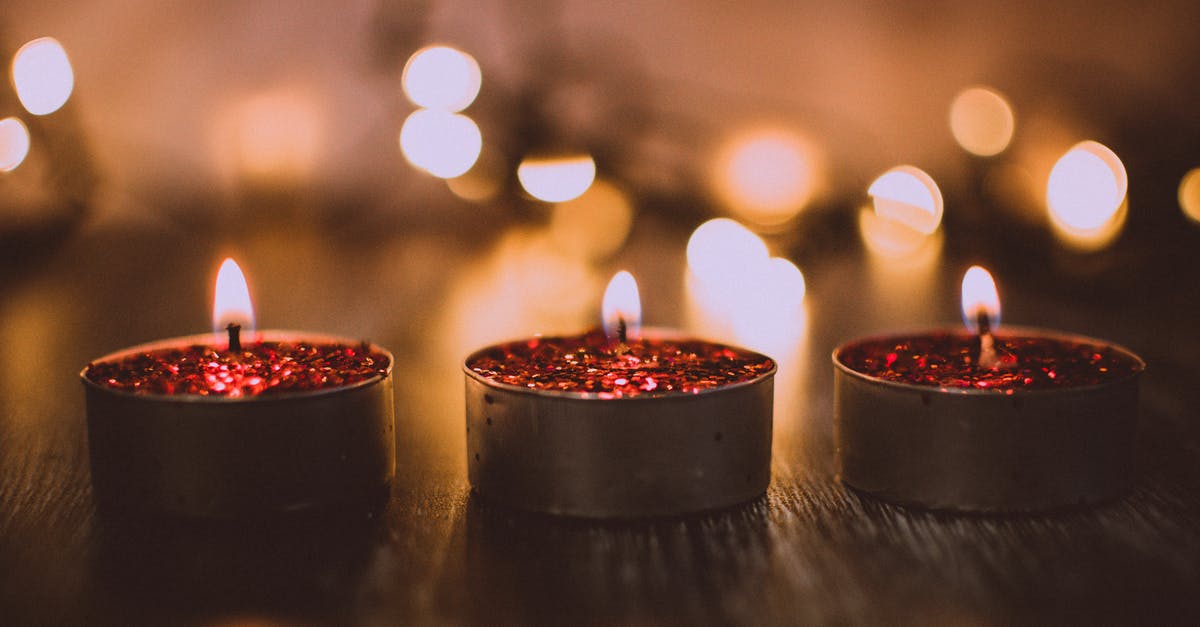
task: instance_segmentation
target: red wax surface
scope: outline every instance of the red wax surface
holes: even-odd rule
[[[977,365],[978,337],[964,333],[936,333],[905,337],[877,338],[851,343],[838,353],[839,361],[854,371],[889,381],[942,388],[969,388],[1010,393],[1018,389],[1056,389],[1096,385],[1129,377],[1142,369],[1141,363],[1124,352],[1107,346],[1061,338],[1030,335],[995,335],[995,348],[1001,364],[995,368],[982,368]]]
[[[539,338],[490,347],[472,356],[467,363],[468,368],[489,380],[504,384],[538,390],[588,394],[607,399],[624,397],[693,394],[726,385],[751,381],[773,370],[776,364],[768,357],[746,350],[701,340],[644,339],[630,342],[623,351],[598,330],[583,335]]]
[[[373,351],[369,344],[352,345],[329,343],[263,341],[244,345],[242,352],[230,353],[203,344],[158,349],[125,355],[115,360],[91,363],[84,374],[92,382],[115,389],[142,394],[219,396],[229,397],[264,396],[319,390],[345,386],[386,374],[390,359],[384,354]]]

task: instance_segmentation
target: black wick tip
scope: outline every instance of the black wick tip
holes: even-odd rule
[[[978,329],[978,334],[981,336],[990,334],[990,320],[987,312],[981,309],[977,314],[976,318]]]
[[[240,338],[240,325],[231,322],[225,327],[228,334],[229,342],[229,352],[241,352],[242,348]]]

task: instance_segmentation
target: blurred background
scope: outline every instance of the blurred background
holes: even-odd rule
[[[310,228],[333,235],[362,232],[377,240],[422,231],[468,240],[450,254],[471,257],[491,248],[501,265],[520,253],[547,275],[538,281],[566,291],[558,308],[596,299],[596,280],[656,228],[688,233],[709,217],[729,216],[767,240],[771,252],[801,265],[860,247],[887,266],[938,267],[940,251],[969,239],[983,261],[1000,250],[1077,276],[1100,267],[1125,273],[1133,249],[1146,240],[1196,243],[1200,180],[1186,177],[1197,164],[1199,43],[1188,30],[1200,11],[1190,2],[1165,3],[1150,11],[1117,3],[1013,2],[987,7],[944,2],[803,4],[763,1],[739,8],[719,3],[462,2],[433,0],[339,3],[217,2],[200,6],[129,1],[8,3],[0,28],[12,79],[3,94],[1,230],[8,257],[43,254],[82,231],[120,223],[181,233],[211,228],[233,249],[253,233]],[[879,209],[867,191],[884,173],[901,164],[920,169],[902,172],[879,192],[915,210]],[[439,286],[465,265],[441,258]],[[377,242],[365,242],[361,254],[378,255]],[[280,278],[258,271],[259,284]]]
[[[8,0],[0,18],[0,53],[10,77],[0,93],[0,405],[26,422],[8,424],[0,448],[38,456],[29,494],[72,487],[88,503],[85,439],[76,373],[88,360],[127,345],[208,330],[213,277],[223,256],[235,256],[249,277],[260,327],[305,329],[373,339],[397,353],[398,435],[406,470],[398,494],[465,494],[460,359],[485,343],[540,333],[574,332],[599,324],[599,301],[609,276],[626,268],[638,278],[647,325],[675,327],[762,350],[778,359],[776,484],[833,477],[829,353],[838,342],[873,331],[959,323],[958,282],[971,263],[990,268],[1000,286],[1004,323],[1064,329],[1126,343],[1149,361],[1144,405],[1185,431],[1200,402],[1195,386],[1200,256],[1200,5],[1190,0],[1138,4],[1073,0],[972,3],[942,1],[751,2],[460,0],[233,1]],[[7,528],[39,554],[47,585],[69,586],[71,539],[36,534],[37,515]]]
[[[206,296],[221,255],[233,255],[247,267],[264,326],[328,330],[418,344],[449,364],[482,343],[535,333],[571,332],[595,324],[603,285],[615,270],[628,267],[642,283],[648,324],[679,326],[786,357],[802,343],[815,308],[855,331],[956,321],[957,278],[970,262],[991,267],[1008,298],[1005,320],[1095,332],[1117,324],[1116,339],[1136,344],[1157,337],[1148,330],[1178,320],[1182,341],[1196,347],[1191,308],[1173,299],[1193,289],[1200,230],[1200,42],[1190,33],[1200,9],[1186,0],[1145,8],[1094,2],[1011,2],[987,7],[944,2],[753,3],[744,7],[720,3],[471,1],[158,3],[115,1],[8,3],[0,30],[11,79],[0,97],[0,252],[7,260],[6,305],[20,308],[19,284],[55,258],[94,274],[81,283],[121,297],[86,314],[105,348],[207,328]],[[156,298],[155,282],[188,286],[170,301]],[[63,300],[85,305],[86,294],[66,292]],[[1061,301],[1021,297],[1041,291]]]

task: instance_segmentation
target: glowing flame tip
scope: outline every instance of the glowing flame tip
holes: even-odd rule
[[[614,275],[605,292],[602,304],[602,316],[605,333],[610,340],[617,341],[621,339],[621,327],[624,326],[625,340],[635,340],[640,337],[641,307],[637,283],[632,275],[626,271],[620,271]]]
[[[226,258],[222,263],[218,272],[215,287],[213,315],[213,330],[217,333],[223,333],[227,325],[234,324],[241,326],[243,333],[254,331],[255,325],[254,314],[247,283],[243,273],[237,263],[231,258]]]
[[[979,266],[971,266],[964,275],[962,283],[962,311],[963,321],[971,333],[979,333],[981,329],[979,323],[981,316],[986,316],[989,330],[993,331],[999,326],[1000,318],[1000,300],[995,282],[991,274],[985,269]]]

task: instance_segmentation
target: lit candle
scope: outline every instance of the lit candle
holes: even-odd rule
[[[835,423],[841,479],[848,485],[889,501],[938,509],[989,511],[1032,511],[1098,502],[1115,497],[1130,486],[1139,379],[1145,363],[1128,350],[1100,340],[1030,329],[1000,329],[1000,303],[993,279],[983,268],[971,267],[963,281],[963,317],[969,332],[939,330],[854,340],[835,350]]]
[[[100,506],[193,516],[218,517],[265,514],[325,506],[380,494],[395,471],[391,373],[392,357],[386,350],[368,343],[310,334],[256,330],[246,281],[236,263],[227,259],[218,274],[213,320],[214,334],[177,338],[134,347],[94,360],[81,373],[86,395],[93,482]]]
[[[477,351],[465,359],[468,468],[471,486],[483,496],[527,510],[596,518],[630,518],[679,514],[731,506],[763,495],[770,479],[774,360],[746,349],[642,329],[637,287],[631,274],[617,273],[605,294],[603,330],[562,337],[538,337],[495,345]]]

